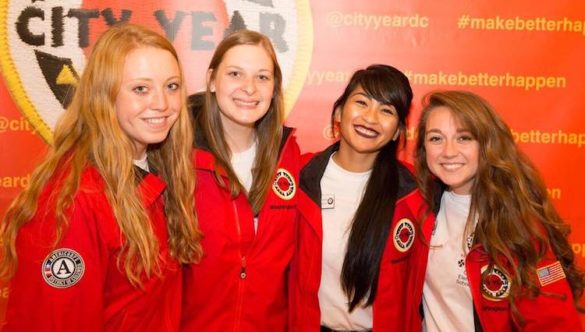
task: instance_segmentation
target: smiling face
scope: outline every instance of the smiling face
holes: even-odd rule
[[[135,147],[134,159],[138,159],[143,156],[149,144],[161,143],[167,136],[172,126],[176,121],[181,110],[183,101],[180,87],[182,82],[178,63],[172,54],[168,51],[153,47],[138,47],[128,53],[125,60],[120,87],[115,103],[116,113],[121,128],[132,141]]]
[[[453,115],[450,109],[444,106],[440,106],[432,109],[428,117],[424,139],[424,146],[426,153],[426,162],[431,172],[435,175],[455,193],[465,195],[470,194],[474,183],[478,168],[479,156],[479,146],[478,142],[469,131],[462,127],[459,121]]]
[[[208,74],[210,82],[210,90],[215,93],[220,112],[222,124],[226,132],[237,132],[249,130],[253,130],[255,123],[265,115],[271,105],[274,89],[274,64],[266,50],[261,45],[239,45],[231,48],[225,54],[215,73],[211,70]]]
[[[399,119],[396,108],[391,105],[382,103],[366,94],[360,85],[348,96],[347,102],[335,111],[335,121],[339,122],[340,137],[341,135],[339,153],[342,159],[348,160],[351,159],[361,159],[371,166],[380,150],[389,142],[398,138],[399,134],[398,128],[399,124]],[[345,156],[353,156],[358,158],[345,158]]]

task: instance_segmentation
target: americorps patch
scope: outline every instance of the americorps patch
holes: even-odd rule
[[[52,143],[52,130],[70,100],[74,88],[84,67],[86,58],[98,36],[110,26],[119,22],[129,22],[148,26],[163,34],[173,42],[181,58],[190,93],[204,88],[205,72],[213,51],[225,34],[236,29],[245,28],[262,32],[270,37],[277,52],[284,78],[285,103],[287,114],[294,105],[304,84],[311,58],[313,43],[312,19],[308,0],[228,0],[224,1],[206,0],[196,2],[172,0],[163,1],[67,0],[4,0],[0,5],[0,68],[12,96],[18,106],[39,134],[48,142]]]

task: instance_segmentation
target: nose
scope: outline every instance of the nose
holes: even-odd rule
[[[241,89],[249,95],[253,95],[256,90],[256,84],[254,78],[255,77],[250,77],[244,80],[242,87],[243,88]]]
[[[364,120],[369,123],[376,123],[378,120],[378,109],[372,105],[369,105],[364,111],[363,116]]]
[[[162,91],[158,90],[153,93],[153,95],[151,103],[151,107],[153,110],[157,110],[162,111],[166,110],[168,105],[167,96],[165,92],[166,91]]]
[[[458,152],[457,147],[455,142],[451,140],[446,140],[446,142],[444,148],[444,155],[447,157],[451,157],[457,155]]]

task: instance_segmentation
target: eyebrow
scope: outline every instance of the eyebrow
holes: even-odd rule
[[[235,69],[244,71],[245,69],[242,67],[235,65],[228,65],[227,64],[226,69]],[[267,69],[263,68],[258,70],[260,72],[267,72],[271,73],[274,71]]]
[[[363,92],[356,92],[351,94],[350,97],[360,95],[365,97],[369,99],[372,99],[369,95],[362,91]]]
[[[430,133],[438,133],[442,134],[443,133],[440,129],[432,128],[434,129],[429,129],[425,131],[425,134]],[[459,133],[467,133],[471,134],[471,131],[467,129],[457,129],[456,132]]]
[[[154,80],[151,78],[143,77],[139,77],[137,78],[132,78],[127,81],[133,82],[131,81],[147,81],[151,82]],[[181,77],[178,75],[173,75],[175,76],[168,77],[165,81],[165,82],[176,79],[180,79]]]

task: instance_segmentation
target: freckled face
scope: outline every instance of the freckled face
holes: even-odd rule
[[[145,152],[148,145],[162,142],[167,137],[170,130],[177,119],[182,106],[183,100],[180,87],[182,83],[178,63],[170,52],[162,49],[151,47],[140,47],[128,52],[124,64],[120,89],[117,96],[115,104],[117,118],[122,129],[135,144],[135,159],[139,159]]]
[[[461,126],[460,122],[454,117],[450,109],[444,106],[440,106],[433,109],[429,115],[425,135],[426,162],[431,172],[435,175],[455,193],[465,195],[470,194],[474,183],[477,172],[479,160],[479,145],[477,141],[469,131]]]

